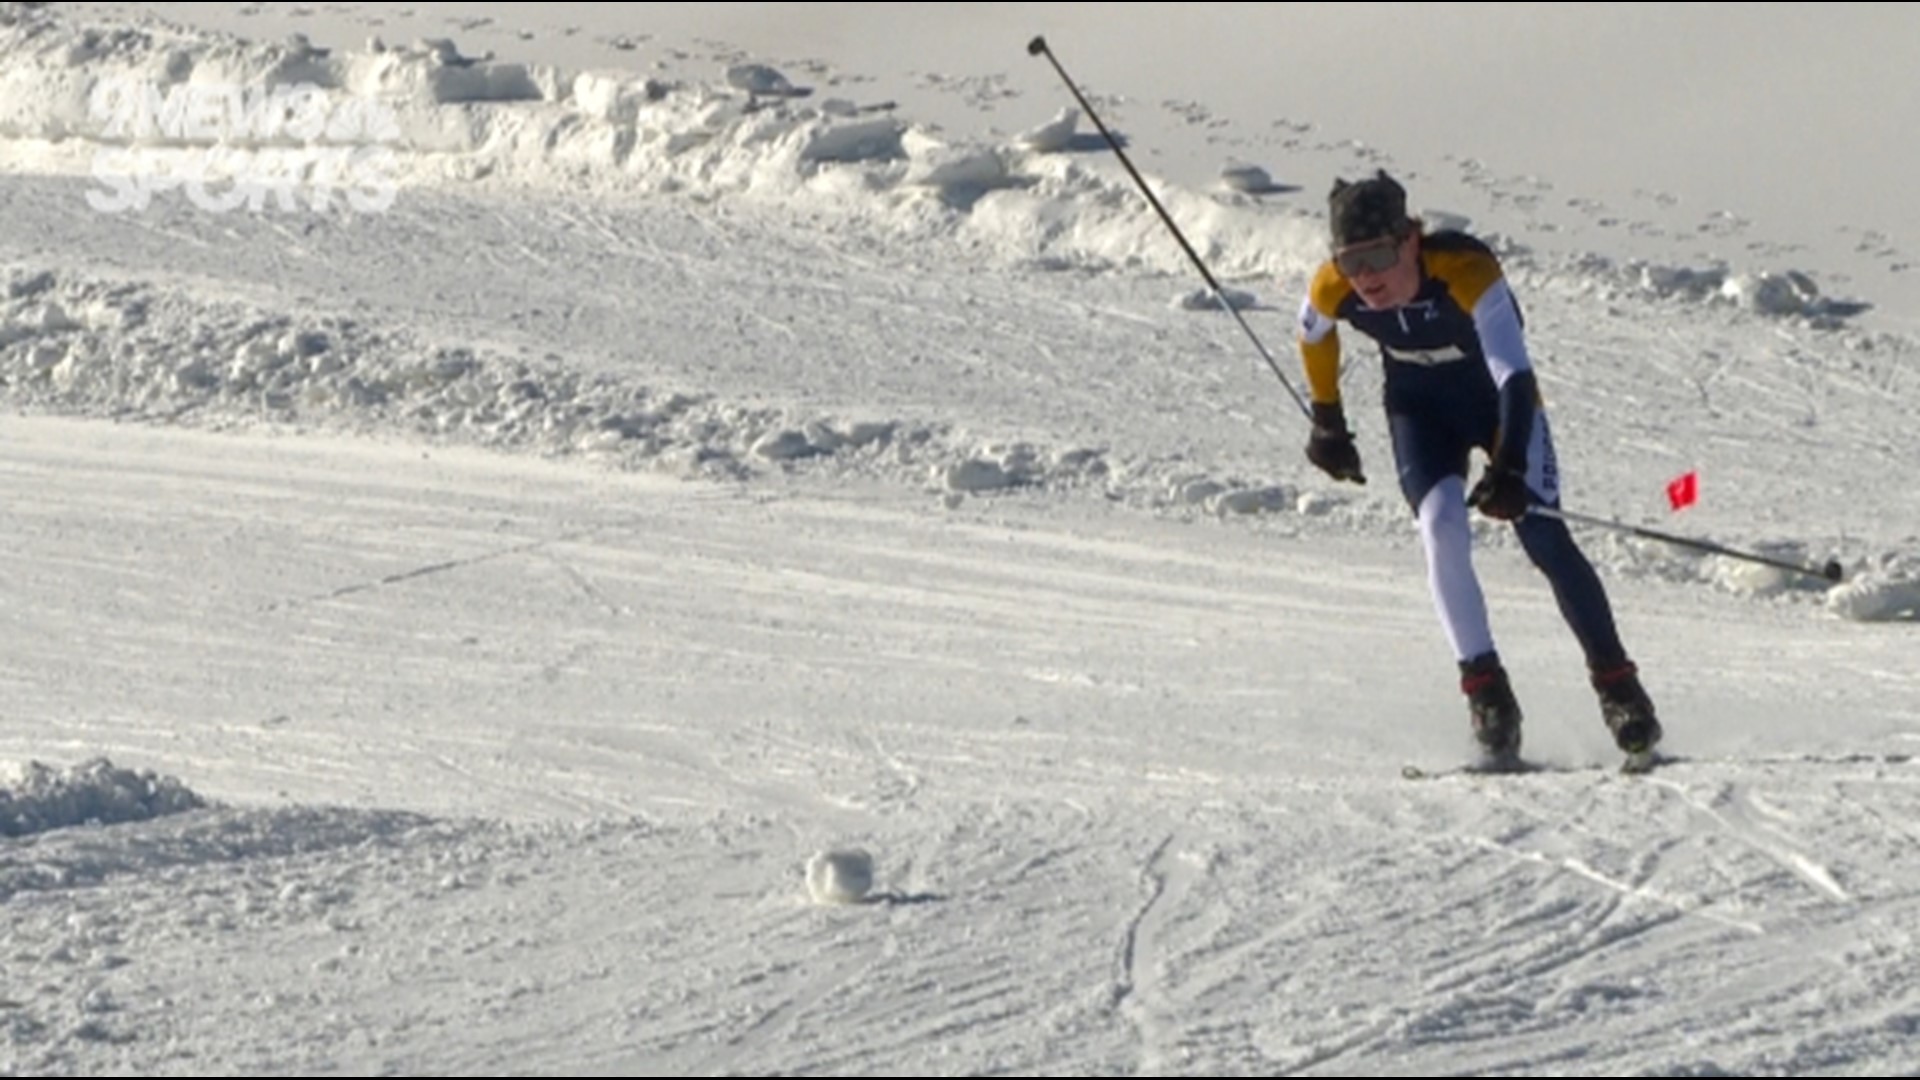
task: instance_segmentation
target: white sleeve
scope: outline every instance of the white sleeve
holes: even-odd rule
[[[1307,344],[1315,344],[1325,339],[1337,327],[1337,320],[1326,317],[1314,305],[1310,296],[1302,302],[1298,318],[1297,331],[1300,342]]]
[[[1501,386],[1514,374],[1531,370],[1531,363],[1526,346],[1516,300],[1503,277],[1494,282],[1483,294],[1475,305],[1472,314],[1487,363],[1497,386]]]

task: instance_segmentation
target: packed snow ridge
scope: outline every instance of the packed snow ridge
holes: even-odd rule
[[[577,71],[464,54],[450,38],[391,45],[374,38],[357,52],[319,49],[301,36],[276,44],[157,26],[72,25],[50,5],[0,4],[0,167],[91,175],[103,208],[133,210],[163,191],[198,185],[207,199],[258,209],[301,201],[377,212],[402,187],[422,184],[513,185],[615,196],[728,198],[892,235],[955,240],[972,256],[1064,269],[1120,269],[1190,276],[1193,269],[1100,139],[1080,132],[1080,111],[1068,108],[1010,138],[956,139],[896,115],[893,103],[821,97],[765,64],[734,63],[711,82],[669,81],[625,69]],[[1290,191],[1255,164],[1224,167],[1216,190],[1198,191],[1158,182],[1155,193],[1217,277],[1261,280],[1309,272],[1325,252],[1317,216],[1269,195]],[[1513,247],[1509,259],[1590,286],[1686,300],[1737,305],[1764,314],[1834,321],[1858,309],[1822,296],[1807,273],[1612,264],[1600,257],[1547,258]]]
[[[1372,502],[1348,502],[1273,479],[1213,476],[1186,460],[1129,453],[1126,448],[981,441],[946,424],[870,416],[837,416],[739,404],[688,388],[652,386],[629,374],[583,375],[555,359],[541,361],[424,340],[403,329],[373,327],[343,316],[296,316],[237,303],[216,303],[148,283],[101,280],[44,268],[11,267],[0,278],[0,398],[25,409],[224,429],[265,425],[363,434],[398,433],[495,449],[726,482],[793,474],[866,478],[917,487],[955,507],[968,498],[1011,492],[1094,498],[1163,513],[1284,522],[1288,528],[1373,533],[1403,525],[1379,520]],[[1618,572],[1704,582],[1752,596],[1821,595],[1834,614],[1875,621],[1920,617],[1920,567],[1899,551],[1857,561],[1846,585],[1817,593],[1824,582],[1616,536],[1600,544],[1595,554]],[[1775,557],[1811,560],[1819,554],[1784,545]]]
[[[0,279],[0,396],[25,408],[219,428],[262,424],[327,428],[348,433],[402,432],[502,450],[567,457],[706,480],[737,480],[809,467],[920,485],[947,499],[1015,489],[1070,491],[1091,485],[1108,498],[1154,506],[1184,506],[1219,514],[1254,514],[1292,508],[1297,493],[1277,485],[1253,486],[1194,477],[1191,465],[1115,458],[1106,448],[979,443],[944,425],[877,417],[815,415],[727,402],[697,391],[647,385],[629,376],[579,374],[556,360],[539,362],[420,340],[403,330],[373,328],[343,317],[299,318],[242,304],[215,304],[148,284],[104,281],[42,268],[9,268]]]
[[[891,104],[814,97],[765,64],[736,64],[711,83],[669,82],[626,70],[581,71],[469,57],[447,38],[394,46],[375,40],[361,51],[334,53],[300,39],[271,44],[151,27],[69,26],[49,9],[10,3],[0,18],[0,137],[13,167],[92,174],[106,201],[132,208],[162,185],[203,184],[212,196],[258,203],[324,197],[335,204],[373,211],[400,186],[435,183],[527,185],[611,195],[727,197],[800,211],[854,218],[868,228],[963,238],[970,245],[1055,265],[1119,265],[1176,270],[1158,221],[1144,215],[1129,182],[1068,152],[1074,142],[1040,133],[973,143],[949,140],[892,114]],[[1296,269],[1315,232],[1299,220],[1261,213],[1257,198],[1167,193],[1226,275],[1255,275]]]

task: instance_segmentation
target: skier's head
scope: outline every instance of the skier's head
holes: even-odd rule
[[[1333,261],[1369,308],[1395,307],[1410,302],[1419,291],[1418,223],[1407,215],[1405,189],[1382,169],[1373,176],[1356,182],[1337,180],[1329,196],[1329,220]]]
[[[1403,187],[1383,170],[1376,170],[1375,176],[1357,181],[1336,180],[1329,197],[1329,221],[1332,243],[1336,249],[1392,236],[1397,238],[1414,227],[1407,213],[1407,196]]]

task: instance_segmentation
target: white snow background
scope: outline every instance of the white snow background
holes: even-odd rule
[[[279,4],[0,4],[0,1075],[1915,1075],[1920,1054],[1920,201],[1913,198],[1920,20],[1910,5]],[[1467,760],[1467,721],[1378,417],[1378,361],[1356,350],[1344,383],[1372,483],[1335,486],[1305,463],[1291,317],[1323,245],[1326,188],[1379,166],[1399,174],[1430,224],[1464,224],[1497,244],[1522,297],[1575,512],[1792,564],[1842,563],[1842,583],[1596,525],[1578,527],[1668,727],[1669,767],[1623,778],[1546,585],[1502,529],[1483,524],[1479,559],[1539,774],[1404,780]],[[1216,298],[1049,61],[1026,48],[1040,34],[1224,287]],[[1693,470],[1700,502],[1674,511],[1665,484]]]

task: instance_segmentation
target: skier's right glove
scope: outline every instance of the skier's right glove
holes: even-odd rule
[[[1345,419],[1341,404],[1314,402],[1312,406],[1312,430],[1306,450],[1307,457],[1316,466],[1336,480],[1346,480],[1365,485],[1358,451]]]

